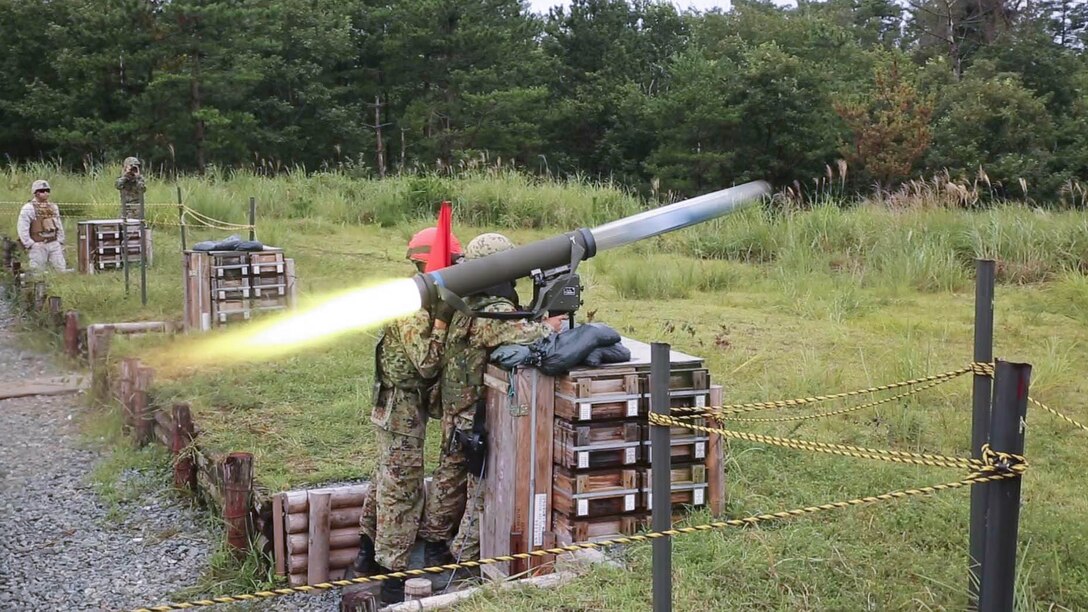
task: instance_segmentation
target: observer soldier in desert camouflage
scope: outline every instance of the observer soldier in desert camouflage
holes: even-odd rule
[[[522,319],[504,320],[470,316],[459,311],[454,313],[449,326],[439,380],[444,435],[443,452],[433,478],[419,535],[428,542],[447,542],[455,533],[449,550],[459,561],[479,559],[479,517],[483,503],[479,488],[483,469],[486,441],[481,439],[483,424],[484,374],[491,350],[503,344],[530,344],[561,328],[563,316],[555,317],[539,322]],[[471,311],[495,313],[516,311],[519,303],[513,282],[501,284],[464,298]],[[488,233],[476,237],[465,249],[465,259],[477,259],[514,248],[514,244],[502,234]],[[440,559],[427,558],[427,565],[442,563]]]
[[[116,188],[120,191],[121,207],[121,218],[141,219],[141,205],[146,189],[144,178],[141,174],[141,168],[140,161],[135,157],[127,157],[123,163],[123,172],[116,182]]]
[[[376,367],[371,420],[375,427],[379,451],[378,466],[360,518],[361,536],[360,553],[349,570],[349,575],[367,575],[407,569],[411,550],[415,544],[423,502],[424,457],[423,453],[426,424],[430,412],[436,418],[441,414],[438,406],[431,406],[431,393],[439,372],[448,325],[453,310],[443,306],[432,311],[421,310],[385,326],[377,345],[375,359]],[[410,242],[407,256],[421,271],[428,260],[436,229],[429,228],[416,234]],[[381,597],[383,603],[396,603],[404,599],[404,579],[391,579],[382,582]],[[451,246],[455,257],[460,257],[460,246],[454,238]]]
[[[62,273],[66,268],[64,253],[65,233],[58,206],[49,201],[51,188],[46,180],[35,180],[30,188],[34,197],[21,208],[17,222],[17,231],[20,241],[27,250],[30,270],[34,272],[44,271],[49,264]]]

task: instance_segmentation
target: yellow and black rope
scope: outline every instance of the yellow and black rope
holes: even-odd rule
[[[771,513],[760,514],[738,519],[711,522],[697,526],[675,527],[667,530],[620,537],[598,542],[586,542],[484,559],[349,579],[324,582],[319,584],[280,588],[240,595],[224,596],[186,602],[136,608],[130,612],[162,612],[211,606],[227,603],[241,603],[303,593],[312,594],[357,584],[376,583],[392,578],[410,578],[465,568],[474,568],[493,564],[599,548],[648,542],[657,539],[726,529],[732,527],[751,527],[766,522],[800,517],[824,511],[854,507],[924,495],[1005,479],[1020,477],[1022,470],[1010,471],[991,465],[987,465],[962,480],[863,497]]]

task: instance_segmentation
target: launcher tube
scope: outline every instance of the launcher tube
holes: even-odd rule
[[[581,260],[590,258],[599,251],[619,247],[640,240],[703,222],[733,212],[770,192],[770,187],[764,180],[750,183],[700,196],[634,215],[590,229],[580,229],[475,260],[471,260],[434,272],[416,275],[414,279],[420,292],[422,306],[427,307],[438,301],[440,286],[462,298],[502,282],[512,281],[529,276],[534,270],[547,270],[572,263],[572,256],[580,255]]]

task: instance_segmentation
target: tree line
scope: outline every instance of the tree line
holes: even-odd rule
[[[832,188],[852,192],[892,189],[906,181],[941,173],[986,183],[989,193],[1007,197],[1053,198],[1088,179],[1088,7],[1081,0],[803,0],[793,9],[754,0],[735,0],[730,11],[678,11],[672,4],[642,0],[574,0],[541,16],[513,0],[0,0],[0,148],[12,162],[56,158],[76,167],[135,153],[151,168],[183,173],[217,167],[340,169],[368,176],[510,163],[533,173],[609,178],[645,191],[691,194],[757,177],[801,191]]]

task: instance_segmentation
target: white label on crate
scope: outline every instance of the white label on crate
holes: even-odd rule
[[[698,488],[693,490],[693,505],[704,505],[704,488]]]
[[[588,514],[588,500],[584,499],[578,499],[577,502],[577,512],[578,516],[584,516]]]
[[[653,505],[653,495],[651,490],[647,490],[646,498],[647,504],[647,509],[652,511]]]
[[[579,410],[579,416],[580,420],[588,420],[591,418],[591,414],[592,404],[585,403],[580,405]]]
[[[626,464],[631,464],[635,463],[636,448],[632,447],[627,447],[629,448],[624,449],[625,453],[624,462]]]
[[[201,313],[201,330],[209,330],[211,327],[211,313]]]
[[[706,405],[706,395],[697,395],[695,399],[695,406],[699,408],[704,408]]]
[[[547,494],[535,494],[533,533],[533,546],[538,547],[543,546],[543,539],[547,514]]]
[[[582,469],[584,468],[588,468],[589,464],[589,457],[587,452],[577,452],[577,460],[578,468]]]
[[[624,500],[624,506],[625,512],[633,511],[635,508],[635,495],[625,495]]]
[[[705,442],[696,442],[694,448],[694,455],[696,459],[701,459],[705,457]]]
[[[638,399],[627,399],[627,417],[638,417]]]

